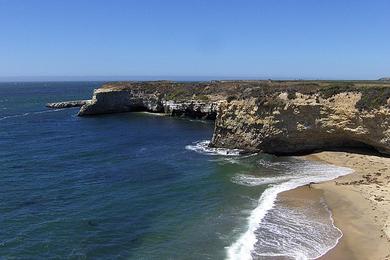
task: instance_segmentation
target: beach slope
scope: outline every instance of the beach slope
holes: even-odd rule
[[[343,236],[337,246],[319,259],[369,259],[373,260],[378,259],[390,259],[390,158],[371,155],[341,152],[321,152],[304,157],[313,160],[319,160],[339,166],[348,167],[353,169],[354,173],[329,181],[322,183],[310,185],[311,189],[304,189],[309,193],[313,190],[321,190],[325,200],[332,212],[336,226],[342,230]]]

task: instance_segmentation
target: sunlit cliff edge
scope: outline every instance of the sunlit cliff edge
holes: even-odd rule
[[[76,105],[82,105],[78,115],[85,116],[112,113],[143,111],[168,114],[174,116],[215,120],[214,134],[210,145],[216,147],[235,148],[250,152],[263,152],[277,154],[291,154],[347,147],[358,147],[373,148],[384,154],[390,155],[390,83],[381,81],[231,81],[185,82],[158,81],[144,82],[115,82],[106,84],[94,91],[92,99]]]

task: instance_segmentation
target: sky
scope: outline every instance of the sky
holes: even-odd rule
[[[374,79],[390,76],[390,0],[239,0],[93,0],[0,0],[0,79],[113,79],[149,79],[209,78],[214,79],[230,78],[313,79]]]

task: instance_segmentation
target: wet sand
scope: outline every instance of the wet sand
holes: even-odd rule
[[[350,259],[364,259],[377,260],[390,259],[390,158],[386,158],[377,156],[342,152],[322,152],[303,157],[306,159],[315,160],[320,160],[335,165],[352,168],[354,173],[329,181],[304,187],[298,188],[300,196],[306,196],[309,198],[317,197],[320,190],[328,206],[332,212],[335,225],[342,230],[343,235],[336,247],[320,258],[321,260]],[[286,191],[282,196],[297,196],[297,191]]]
[[[329,224],[331,224],[329,217],[329,212],[325,212],[323,203],[324,199],[324,192],[320,189],[315,189],[308,185],[299,188],[284,192],[280,193],[276,202],[276,205],[281,204],[299,211],[305,214],[309,213],[311,218],[316,218],[329,219]],[[346,253],[344,255],[349,257],[352,255]],[[304,210],[310,207],[310,211]],[[342,258],[345,259],[353,259],[351,258]],[[322,212],[321,215],[317,213]],[[322,221],[320,222],[327,223]]]

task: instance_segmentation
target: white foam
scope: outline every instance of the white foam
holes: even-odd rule
[[[160,113],[145,111],[141,111],[139,112],[135,112],[133,113],[145,114],[143,115],[158,116],[164,116],[168,115],[164,113]]]
[[[343,235],[342,231],[335,225],[332,213],[330,209],[328,208],[326,204],[324,204],[325,207],[329,214],[329,216],[331,220],[332,227],[339,232],[340,236],[339,234],[338,238],[334,241],[333,245],[329,246],[326,250],[323,250],[322,254],[320,254],[317,258],[321,257],[327,253],[330,250],[336,246],[339,242]]]
[[[0,118],[0,121],[11,118],[22,117],[29,115],[31,113],[23,113],[25,114],[21,114],[15,115],[7,116]]]
[[[318,241],[315,243],[309,240],[306,241],[304,236],[302,236],[301,242],[306,244],[306,248],[303,244],[299,246],[285,245],[283,252],[262,252],[258,250],[254,251],[257,240],[256,232],[261,226],[266,215],[274,208],[276,199],[279,193],[289,190],[314,182],[320,182],[330,180],[351,173],[352,169],[343,167],[339,167],[323,163],[299,160],[299,164],[286,161],[270,161],[265,159],[261,159],[256,162],[259,166],[277,171],[287,171],[288,174],[280,176],[259,176],[244,174],[238,174],[232,177],[231,181],[239,185],[250,186],[269,185],[259,198],[257,207],[251,213],[247,220],[247,231],[240,235],[236,241],[226,248],[227,254],[227,259],[240,259],[238,260],[252,259],[252,255],[263,257],[277,256],[292,257],[296,259],[314,259],[323,255],[337,244],[339,239],[342,237],[342,233],[334,224],[329,210],[329,215],[332,225],[327,224],[326,228],[338,231],[338,235],[327,239],[327,244],[323,243],[324,236],[327,236],[326,232],[316,237]],[[223,155],[228,157],[216,159],[228,163],[241,164],[241,159],[249,156],[240,156],[240,150],[236,149],[213,148],[209,147],[210,141],[199,141],[185,147],[185,149],[208,155]],[[305,227],[311,223],[306,223],[302,220],[300,223],[301,227]],[[273,231],[275,235],[283,231],[275,229]],[[275,243],[281,243],[277,239]]]
[[[296,259],[314,259],[319,257],[335,246],[342,235],[342,233],[338,228],[334,227],[330,212],[323,201],[322,202],[306,200],[297,208],[286,206],[277,202],[277,206],[270,210],[263,220],[261,227],[256,232],[257,241],[255,246],[255,250],[252,255],[259,256],[265,258],[277,254],[281,256],[290,257]]]
[[[195,142],[191,145],[189,145],[185,146],[185,149],[189,150],[208,155],[217,155],[232,156],[236,156],[240,155],[241,150],[237,149],[216,148],[209,147],[210,141],[208,140],[202,140],[204,141],[199,141]]]
[[[50,110],[39,111],[33,112],[29,112],[21,114],[7,116],[0,118],[0,121],[11,118],[24,117],[29,115],[40,114],[52,112],[63,110],[64,109],[52,109]]]
[[[289,163],[284,161],[275,161],[275,162],[264,159],[261,159],[257,161],[257,164],[263,167],[268,168],[273,168],[284,167],[289,166]]]
[[[283,175],[285,176],[265,177],[261,177],[251,175],[243,174],[237,174],[230,179],[234,183],[245,186],[258,186],[268,184],[272,184],[279,183],[285,181],[291,180],[295,176]]]
[[[268,212],[274,207],[277,196],[281,192],[293,189],[311,182],[320,182],[336,178],[353,172],[350,168],[339,167],[317,163],[308,162],[292,171],[294,171],[291,175],[298,177],[291,178],[281,183],[272,185],[264,191],[259,199],[257,207],[253,210],[248,218],[248,226],[247,231],[240,236],[232,245],[227,248],[227,259],[238,259],[243,260],[248,259],[252,259],[252,254],[254,251],[254,247],[257,241],[255,231],[261,227],[262,221]],[[293,257],[297,259],[308,259],[312,257],[302,252],[295,252]],[[250,185],[260,183],[265,180],[260,179],[256,182],[253,177],[247,178],[243,185],[250,183]],[[320,256],[330,250],[334,245],[331,247],[325,247],[320,249],[318,254],[315,258]],[[286,252],[285,256],[289,256],[289,252]],[[261,255],[261,252],[256,254]],[[270,179],[266,181],[272,181]]]

